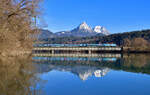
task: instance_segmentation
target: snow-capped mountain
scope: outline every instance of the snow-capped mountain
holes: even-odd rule
[[[110,34],[106,28],[101,26],[95,26],[95,28],[93,28],[93,31],[99,33],[101,33],[105,35],[109,35]]]
[[[95,26],[95,28],[93,30],[98,33],[102,33],[101,28],[103,27],[99,26]]]
[[[77,28],[76,28],[70,31],[63,31],[55,33],[57,36],[63,36],[61,37],[68,36],[72,36],[81,37],[94,36],[98,34],[100,34],[104,36],[105,35],[109,35],[109,33],[106,28],[99,26],[97,26],[94,28],[93,29],[89,26],[88,25],[86,22],[81,23]]]
[[[93,31],[99,33],[101,33],[105,35],[109,35],[110,34],[106,28],[101,26],[95,26],[95,28],[93,28]]]
[[[54,38],[59,37],[73,37],[71,36],[78,37],[85,37],[94,36],[98,34],[100,36],[110,35],[109,34],[109,33],[106,28],[105,28],[101,26],[95,26],[95,28],[91,28],[90,26],[87,26],[89,25],[85,22],[81,23],[80,25],[73,29],[69,31],[63,31],[54,33],[48,30],[40,29],[41,32],[38,37],[40,39]]]
[[[93,32],[93,30],[85,23],[87,22],[84,22],[78,26],[77,29],[82,32]]]

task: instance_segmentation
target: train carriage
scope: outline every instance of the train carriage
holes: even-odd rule
[[[32,46],[37,47],[117,47],[117,45],[115,44],[35,44]]]

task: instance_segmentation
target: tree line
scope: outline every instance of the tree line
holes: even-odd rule
[[[98,35],[89,37],[62,37],[56,38],[44,39],[42,40],[50,43],[60,43],[58,44],[65,43],[78,43],[82,44],[86,43],[91,44],[89,43],[93,44],[106,43],[113,43],[118,45],[119,46],[124,46],[125,44],[125,40],[127,39],[132,42],[133,46],[132,44],[133,47],[134,43],[138,43],[139,40],[146,41],[145,43],[149,43],[150,41],[150,30],[143,30],[139,31],[135,31],[122,33],[113,34],[106,36],[102,36]]]

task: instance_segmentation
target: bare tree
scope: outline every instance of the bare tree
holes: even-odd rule
[[[132,40],[132,47],[134,47],[136,49],[144,50],[148,48],[148,41],[142,38],[136,38]]]
[[[4,51],[7,52],[19,50],[30,50],[32,47],[32,40],[30,36],[36,32],[34,31],[36,28],[35,23],[34,17],[38,16],[39,12],[38,8],[40,0],[0,0],[0,54],[4,52]]]
[[[130,47],[131,45],[131,41],[130,40],[126,38],[126,40],[125,38],[123,42],[125,47]]]

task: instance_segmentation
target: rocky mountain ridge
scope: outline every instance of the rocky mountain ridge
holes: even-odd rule
[[[88,37],[98,35],[105,36],[110,34],[107,29],[101,26],[96,26],[93,28],[92,28],[85,22],[81,23],[80,25],[73,29],[69,31],[62,31],[54,33],[48,30],[40,29],[41,32],[38,37],[41,39],[53,38],[62,37],[73,37],[71,36],[76,37]]]
[[[98,34],[100,35],[101,33],[102,36],[109,35],[110,34],[107,29],[101,26],[97,26],[94,28],[93,29],[89,26],[88,25],[86,22],[82,22],[84,23],[81,23],[78,27],[73,29],[74,30],[68,31],[63,31],[55,33],[57,36],[65,37],[66,35],[66,37],[70,36],[81,37],[85,37],[94,36]]]

